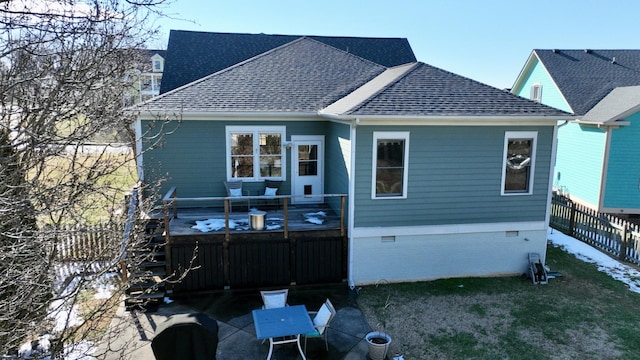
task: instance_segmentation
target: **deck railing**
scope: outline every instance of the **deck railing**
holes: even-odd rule
[[[230,237],[230,229],[229,225],[230,215],[229,210],[231,201],[237,201],[238,197],[177,197],[177,189],[174,185],[167,192],[163,198],[163,205],[164,221],[166,241],[170,243],[170,220],[178,218],[178,203],[204,203],[209,204],[218,202],[222,202],[224,208],[225,228],[225,238],[227,241]],[[288,239],[288,205],[289,201],[297,197],[290,195],[265,196],[261,195],[253,196],[242,196],[243,200],[283,200],[284,223],[283,230],[285,239]],[[331,198],[340,197],[340,232],[341,236],[345,236],[345,220],[346,198],[347,194],[320,194],[318,195],[310,195],[300,196],[300,198]]]
[[[124,283],[128,281],[127,259],[127,248],[132,235],[132,231],[136,220],[136,215],[138,195],[138,191],[135,187],[128,196],[127,213],[127,218],[120,247],[120,262],[119,260],[120,267],[121,277]]]

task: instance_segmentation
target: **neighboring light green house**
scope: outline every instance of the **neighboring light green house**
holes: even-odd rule
[[[533,50],[511,89],[513,93],[574,114],[576,119],[559,126],[557,157],[553,181],[555,190],[578,202],[605,213],[637,215],[640,211],[640,128],[640,50]]]
[[[266,179],[283,180],[282,193],[293,195],[292,204],[305,204],[304,194],[348,194],[348,278],[350,284],[369,284],[384,280],[392,282],[426,280],[449,277],[519,275],[528,269],[528,253],[537,252],[545,260],[557,119],[570,118],[569,114],[414,60],[400,66],[385,66],[308,37],[300,37],[212,74],[169,91],[136,107],[138,114],[135,126],[138,136],[138,163],[141,180],[150,184],[166,176],[163,190],[176,185],[181,197],[226,196],[222,181],[237,178],[256,188]],[[308,168],[310,158],[315,161],[311,178],[295,170]],[[242,157],[231,149],[250,141]],[[300,158],[303,149],[310,150],[311,157]],[[254,150],[269,148],[268,154]],[[172,113],[181,120],[172,121]]]

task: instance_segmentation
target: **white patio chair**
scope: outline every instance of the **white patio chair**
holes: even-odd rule
[[[283,289],[281,290],[260,291],[263,302],[263,309],[278,308],[287,306],[288,289]]]
[[[336,310],[328,298],[325,302],[317,312],[309,312],[310,317],[312,317],[312,321],[316,331],[309,333],[305,334],[305,340],[304,351],[306,354],[307,338],[324,338],[326,351],[328,351],[328,331],[329,325],[332,320],[336,314]]]

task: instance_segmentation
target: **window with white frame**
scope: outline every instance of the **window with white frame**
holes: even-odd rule
[[[407,193],[408,156],[409,142],[409,132],[373,132],[373,161],[372,198],[379,199],[407,198]]]
[[[537,132],[524,132],[516,131],[514,132],[505,132],[503,163],[502,188],[501,195],[527,195],[532,194],[532,190],[535,165],[535,157],[537,138]]]
[[[534,101],[539,103],[541,102],[542,86],[540,83],[536,83],[531,86],[530,95],[530,99]]]
[[[282,144],[285,137],[285,127],[276,126],[272,127],[232,126],[226,128],[227,154],[227,179],[257,180],[268,179],[285,179],[283,163],[285,164],[284,153]]]

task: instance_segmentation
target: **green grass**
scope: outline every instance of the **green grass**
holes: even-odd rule
[[[463,278],[414,283],[392,284],[363,287],[358,302],[370,324],[375,328],[384,321],[385,329],[393,338],[391,352],[403,353],[407,359],[556,359],[563,358],[606,359],[640,359],[639,327],[640,323],[640,295],[629,290],[626,285],[597,270],[596,265],[583,262],[555,247],[549,245],[547,263],[553,271],[558,271],[564,276],[550,280],[546,285],[535,285],[529,280],[522,277],[490,278]]]

